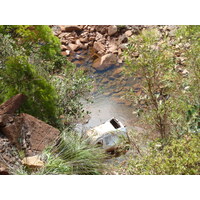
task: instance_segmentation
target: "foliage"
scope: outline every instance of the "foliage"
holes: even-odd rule
[[[63,56],[60,54],[60,43],[57,37],[54,36],[51,30],[48,26],[0,26],[0,71],[0,103],[5,101],[17,93],[23,93],[28,97],[27,101],[22,107],[21,111],[32,115],[51,124],[60,128],[67,124],[70,124],[83,115],[83,108],[80,102],[80,98],[86,95],[86,93],[90,88],[88,80],[83,72],[79,70]]]
[[[127,72],[136,78],[138,77],[142,77],[141,86],[141,92],[139,96],[135,94],[133,90],[129,93],[128,97],[139,107],[138,111],[142,111],[146,121],[153,125],[163,138],[174,132],[179,133],[183,133],[183,123],[187,132],[188,129],[186,121],[187,120],[186,113],[188,104],[187,103],[187,99],[184,94],[184,82],[183,78],[175,69],[174,49],[172,48],[168,39],[162,37],[160,33],[155,29],[151,30],[144,30],[140,35],[132,37],[129,42],[129,46],[125,54],[127,68],[126,66]],[[140,56],[135,57],[136,54]]]
[[[129,160],[125,170],[127,174],[155,175],[187,175],[200,174],[200,135],[192,135],[188,134],[190,135],[186,135],[180,139],[171,138],[168,142],[168,144],[163,147],[160,142],[154,142],[151,147],[149,153],[142,157],[138,157],[137,159],[131,159]]]
[[[80,101],[81,98],[85,98],[89,101],[88,97],[87,99],[87,94],[88,94],[91,88],[91,84],[90,79],[86,76],[82,70],[77,70],[76,66],[68,61],[67,68],[63,69],[62,73],[61,74],[52,76],[51,81],[55,87],[59,97],[57,104],[58,104],[58,109],[62,119],[62,124],[66,126],[73,123],[84,116],[85,112],[82,104]]]
[[[87,140],[81,137],[75,133],[68,130],[64,130],[62,137],[58,145],[52,148],[50,147],[46,149],[43,153],[42,157],[44,158],[45,162],[45,168],[35,171],[34,171],[25,167],[19,168],[15,174],[38,174],[42,175],[44,174],[48,175],[51,174],[56,175],[61,174],[65,174],[69,175],[73,174],[86,175],[90,175],[94,174],[97,175],[102,173],[103,163],[105,156],[102,150],[92,145],[89,145]]]
[[[55,59],[55,56],[59,54],[60,52],[60,43],[59,39],[52,34],[52,31],[50,27],[42,25],[1,25],[0,28],[0,32],[4,35],[10,35],[17,43],[19,45],[23,46],[26,51],[26,53],[30,55],[33,51],[35,53],[36,51],[39,52],[42,57],[42,59]]]
[[[190,110],[189,111],[189,117],[193,116],[195,119],[195,126],[193,126],[193,130],[198,124],[198,128],[200,128],[200,93],[199,95],[200,87],[200,39],[199,35],[200,31],[200,26],[198,25],[196,26],[181,26],[177,34],[177,38],[179,38],[182,42],[183,43],[187,44],[189,48],[187,50],[185,54],[186,58],[186,68],[189,73],[188,74],[188,80],[187,85],[188,83],[188,89],[187,93],[190,100],[190,102],[192,106]]]
[[[55,88],[43,77],[38,73],[37,68],[33,65],[29,64],[26,58],[21,56],[16,57],[11,57],[7,58],[6,65],[5,69],[1,70],[1,77],[2,79],[1,84],[3,85],[3,89],[2,94],[5,100],[6,100],[15,95],[19,93],[25,94],[29,99],[23,104],[21,111],[26,113],[30,113],[33,115],[38,117],[43,120],[51,122],[55,121],[56,111],[56,100],[57,98]]]

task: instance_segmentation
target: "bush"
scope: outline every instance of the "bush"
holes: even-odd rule
[[[169,140],[168,144],[163,147],[160,142],[154,142],[150,149],[149,153],[143,157],[139,157],[136,159],[130,159],[125,170],[127,174],[155,175],[199,175],[200,173],[200,135],[192,135],[188,134],[190,135],[186,135],[180,139],[176,139],[172,138]]]
[[[190,100],[191,108],[189,111],[189,116],[190,120],[193,120],[193,123],[191,123],[192,128],[195,132],[198,127],[200,130],[200,97],[199,93],[200,89],[200,38],[199,40],[200,26],[198,25],[196,26],[181,26],[177,34],[177,37],[180,41],[188,46],[188,48],[185,53],[186,61],[186,65],[185,67],[189,73],[188,74],[188,78],[187,82],[188,88],[187,93],[188,97]]]
[[[55,88],[51,84],[51,83],[38,73],[37,68],[33,65],[28,63],[27,58],[20,56],[16,57],[9,57],[5,63],[6,67],[2,70],[0,70],[1,74],[1,81],[3,92],[2,90],[3,101],[4,101],[15,95],[19,93],[25,94],[28,97],[26,102],[21,106],[21,112],[29,113],[45,121],[53,124],[55,122],[57,114],[56,115],[57,101],[57,96]]]

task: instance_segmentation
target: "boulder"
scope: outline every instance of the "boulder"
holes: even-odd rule
[[[123,69],[122,67],[116,69],[115,70],[112,75],[114,76],[118,76],[122,73]]]
[[[2,134],[8,138],[11,143],[15,145],[18,149],[21,149],[25,147],[29,147],[33,151],[41,151],[48,145],[49,145],[55,141],[59,134],[59,130],[34,117],[30,115],[26,114],[15,115],[14,113],[20,106],[25,99],[25,95],[19,94],[10,99],[4,103],[0,105],[0,130]],[[28,144],[23,144],[27,142],[27,138],[29,138]]]
[[[67,47],[65,45],[61,45],[61,50],[63,51],[67,50]]]
[[[98,52],[99,51],[105,51],[105,46],[100,42],[94,42],[93,48]]]
[[[70,43],[69,42],[68,47],[72,50],[70,51],[74,51],[78,50],[79,45]]]
[[[124,50],[128,48],[128,44],[126,43],[124,43],[120,45],[119,46],[120,49]]]
[[[105,35],[107,31],[107,26],[103,25],[97,25],[96,27],[95,25],[95,29],[97,32],[101,32],[100,33]]]
[[[81,31],[82,30],[80,26],[76,25],[66,25],[65,27],[65,31],[68,32],[77,31]]]
[[[83,45],[79,39],[77,39],[75,43],[78,45],[78,49],[82,48],[83,46]]]
[[[97,70],[101,71],[107,69],[109,67],[111,66],[109,65],[116,64],[117,60],[117,56],[114,54],[107,54],[101,57],[96,59],[93,63],[92,67],[96,69]]]
[[[103,39],[103,35],[101,33],[97,32],[96,35],[95,40],[98,41]]]
[[[130,30],[129,30],[125,32],[125,36],[128,37],[130,37],[132,35],[132,31]]]
[[[2,104],[0,106],[0,115],[7,114],[11,114],[15,112],[17,110],[18,110],[22,103],[26,100],[26,96],[22,94],[18,94],[14,96]]]
[[[8,169],[7,169],[4,167],[0,167],[0,175],[9,175],[9,173]]]
[[[53,144],[57,139],[60,133],[59,130],[34,117],[30,115],[23,113],[21,115],[23,119],[22,129],[21,130],[21,134],[24,135],[28,136],[29,140],[28,142],[31,150],[35,152],[35,151],[40,152],[46,147],[49,145]]]
[[[108,48],[109,52],[113,53],[118,51],[117,50],[118,46],[114,43],[110,43],[109,46],[109,50]]]
[[[21,133],[22,127],[23,118],[20,116],[16,116],[9,114],[5,114],[5,115],[1,117],[1,125],[0,129],[3,134],[4,135],[9,139],[11,143],[15,145],[20,149],[21,149],[20,141],[19,141],[21,137]]]
[[[115,25],[111,25],[113,26],[109,26],[108,29],[108,35],[112,36],[113,35],[117,32],[117,26]]]
[[[118,44],[124,43],[128,42],[128,39],[126,35],[124,34],[122,35],[120,35],[118,39]]]
[[[88,37],[81,37],[80,40],[80,42],[87,43],[88,41]]]
[[[23,160],[21,161],[23,165],[25,165],[29,167],[36,168],[40,168],[44,167],[44,162],[40,160],[39,156],[37,155],[33,156],[23,158]]]

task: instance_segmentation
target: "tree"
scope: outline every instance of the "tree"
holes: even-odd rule
[[[177,73],[175,68],[176,62],[174,58],[174,50],[168,40],[160,35],[159,31],[152,29],[154,30],[144,30],[140,35],[132,37],[129,42],[129,46],[125,54],[127,67],[126,68],[128,73],[133,77],[141,77],[141,96],[136,96],[133,90],[129,92],[129,97],[142,112],[145,119],[149,124],[153,125],[160,134],[163,139],[173,133],[180,134],[188,129],[186,121],[187,119],[186,114],[188,109],[187,98],[184,94],[184,80],[181,74]],[[140,56],[135,57],[136,54]]]

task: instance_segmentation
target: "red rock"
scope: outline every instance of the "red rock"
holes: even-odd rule
[[[61,132],[57,129],[34,117],[30,115],[26,114],[22,113],[24,114],[21,114],[22,118],[23,118],[22,133],[26,135],[28,132],[30,136],[30,147],[32,151],[40,151],[44,150],[44,148],[51,144],[55,142],[58,137],[60,133]]]
[[[117,26],[113,25],[111,26],[109,26],[108,29],[108,35],[112,36],[113,35],[117,32]]]
[[[88,38],[86,37],[82,38],[80,38],[80,42],[87,43],[88,42]]]
[[[21,116],[5,115],[3,117],[3,122],[2,122],[4,126],[0,127],[1,132],[9,139],[11,143],[15,145],[20,149],[21,147],[20,142],[19,140],[21,136],[22,124],[23,120]],[[7,119],[9,118],[12,118],[12,120]]]
[[[116,64],[117,60],[117,56],[114,54],[107,54],[101,57],[96,59],[93,64],[92,67],[96,69],[97,70],[104,70],[110,66],[110,65],[115,64]]]
[[[69,48],[73,51],[78,50],[79,45],[70,43],[69,45],[68,43]]]
[[[118,76],[123,70],[123,68],[118,68],[113,72],[113,76]]]
[[[4,167],[0,167],[0,175],[9,175],[8,169],[7,169]]]
[[[77,31],[81,31],[82,30],[80,26],[74,25],[66,25],[65,27],[65,31],[68,32]]]
[[[22,94],[18,94],[14,96],[2,104],[0,106],[0,115],[6,114],[10,114],[16,112],[14,111],[18,110],[22,103],[26,100],[26,96]]]
[[[132,34],[132,32],[133,31],[129,30],[125,32],[125,36],[130,37]]]
[[[100,42],[94,42],[93,48],[98,52],[99,51],[105,51],[105,46]]]
[[[95,40],[97,40],[98,41],[103,39],[103,35],[101,33],[97,32],[96,35]]]
[[[109,43],[109,52],[113,53],[116,52],[117,52],[117,48],[118,48],[116,44],[115,43],[111,43],[110,45]]]
[[[63,51],[67,50],[67,47],[65,45],[61,45],[61,50]]]
[[[77,39],[76,42],[77,46],[78,44],[78,49],[83,47],[83,45],[79,39]]]

